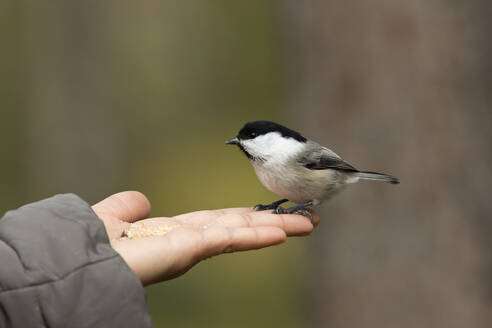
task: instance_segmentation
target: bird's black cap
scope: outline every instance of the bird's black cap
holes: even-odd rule
[[[279,132],[283,137],[288,138],[292,138],[298,141],[303,143],[307,141],[307,139],[297,132],[290,129],[274,122],[268,121],[255,121],[246,123],[243,127],[239,132],[237,137],[239,140],[243,140],[252,139],[259,136],[266,134],[270,132]]]

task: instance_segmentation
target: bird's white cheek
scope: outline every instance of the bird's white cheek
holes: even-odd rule
[[[295,156],[298,152],[302,150],[303,144],[291,138],[285,138],[276,133],[270,133],[251,140],[245,140],[244,143],[245,148],[254,156],[263,158],[264,160],[279,163],[284,162]]]

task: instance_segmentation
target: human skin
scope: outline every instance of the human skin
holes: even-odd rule
[[[143,285],[147,285],[174,278],[183,274],[200,261],[219,254],[258,249],[283,243],[288,236],[302,236],[309,235],[313,229],[313,225],[308,218],[295,214],[271,214],[271,211],[256,211],[252,208],[231,208],[193,212],[171,217],[162,217],[148,218],[151,207],[150,202],[142,193],[135,191],[125,191],[113,195],[94,205],[93,210],[104,223],[111,245],[122,257],[133,271],[140,279]],[[130,228],[131,224],[137,222],[148,223],[155,227],[164,227],[173,226],[172,230],[162,235],[150,236],[142,238],[132,239],[122,237],[123,232]],[[312,210],[314,226],[318,224],[319,216]]]

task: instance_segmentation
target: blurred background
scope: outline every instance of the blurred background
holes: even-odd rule
[[[492,45],[490,41],[492,5],[488,0],[454,1],[344,1],[340,0],[230,1],[61,1],[40,2],[0,0],[0,176],[0,212],[58,193],[75,192],[92,204],[115,192],[134,188],[146,194],[152,203],[154,216],[169,216],[194,210],[253,205],[278,199],[258,182],[253,170],[239,150],[223,146],[246,121],[264,119],[278,121],[331,148],[358,168],[389,173],[402,179],[399,186],[366,182],[358,183],[318,209],[323,220],[311,237],[290,239],[286,244],[259,251],[222,256],[205,261],[182,277],[146,288],[155,327],[454,327],[490,327],[492,323],[492,204],[490,197],[492,178]]]

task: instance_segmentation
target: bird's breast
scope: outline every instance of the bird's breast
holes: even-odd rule
[[[324,170],[310,170],[298,165],[289,165],[278,163],[274,165],[271,163],[253,163],[253,166],[260,181],[271,191],[284,198],[296,203],[304,203],[308,201],[312,201],[319,203],[329,198],[337,192],[344,185],[345,175],[330,169]]]
[[[305,185],[302,177],[296,169],[289,165],[278,163],[274,165],[270,163],[252,164],[260,181],[271,191],[284,198],[286,198],[295,203],[301,203],[309,201],[310,196],[303,191],[299,187]]]
[[[282,171],[279,167],[273,166],[268,166],[262,163],[260,164],[253,163],[253,166],[257,175],[257,176],[262,183],[264,185],[270,190],[275,193],[280,194],[279,192],[283,191],[282,188],[285,183],[282,180],[282,175],[281,171]]]

